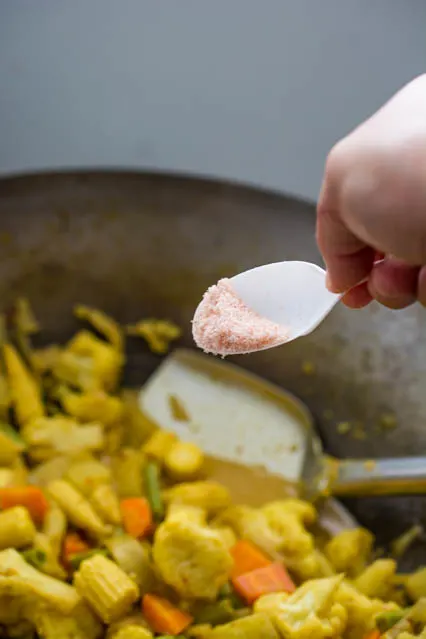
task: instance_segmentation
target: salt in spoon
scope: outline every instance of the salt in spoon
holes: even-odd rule
[[[310,333],[317,327],[331,311],[342,296],[330,292],[326,286],[326,272],[318,265],[302,261],[284,261],[254,268],[239,274],[230,279],[222,279],[216,285],[209,288],[195,312],[193,322],[193,334],[196,344],[206,352],[224,356],[250,353],[278,346]]]

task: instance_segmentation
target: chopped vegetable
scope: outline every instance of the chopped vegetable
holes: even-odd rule
[[[16,550],[10,548],[0,553],[0,599],[4,591],[13,594],[18,598],[37,597],[41,602],[52,606],[64,614],[71,614],[82,599],[73,587],[56,579],[42,573],[28,564]]]
[[[13,427],[6,423],[0,423],[0,464],[5,465],[11,464],[17,457],[21,453],[27,448],[24,441]]]
[[[139,451],[129,448],[125,448],[112,458],[112,469],[114,481],[119,498],[136,497],[140,497],[144,495],[143,484],[143,456]]]
[[[142,446],[142,451],[145,456],[160,463],[163,463],[168,453],[177,442],[177,438],[175,434],[161,429],[157,429]]]
[[[363,639],[380,639],[381,635],[380,631],[376,629],[372,630],[365,635]]]
[[[395,610],[382,613],[376,617],[376,625],[381,635],[386,632],[402,619],[405,615],[407,611],[401,610]]]
[[[22,427],[33,420],[44,416],[45,412],[42,402],[40,390],[36,381],[21,359],[16,349],[10,344],[4,344],[3,349],[3,355],[10,386],[12,401],[18,424]]]
[[[234,618],[234,610],[229,600],[224,599],[220,601],[202,606],[195,612],[195,622],[198,624],[207,624],[214,626],[221,624],[224,624],[230,621]]]
[[[94,510],[89,502],[69,483],[63,480],[57,480],[48,484],[47,489],[50,496],[59,506],[73,525],[84,530],[96,537],[104,537],[109,531],[109,529],[103,522]]]
[[[232,577],[234,578],[257,569],[266,567],[272,563],[255,545],[248,541],[244,540],[240,540],[232,547],[230,551],[234,561],[234,566],[232,572]]]
[[[74,314],[78,319],[89,322],[98,333],[102,334],[111,345],[119,351],[123,350],[124,343],[122,330],[118,323],[102,311],[82,305],[77,305],[74,309]]]
[[[25,560],[34,567],[38,569],[41,569],[43,565],[46,561],[47,557],[46,553],[38,549],[33,548],[23,552],[22,555]]]
[[[143,597],[142,604],[142,611],[152,629],[157,633],[168,634],[172,636],[177,636],[189,626],[193,620],[189,614],[180,610],[174,606],[167,600],[152,594],[147,594]]]
[[[100,486],[111,483],[112,475],[111,470],[99,460],[89,454],[73,461],[62,475],[72,483],[75,488],[81,492],[84,496],[89,497]]]
[[[0,507],[4,510],[17,506],[22,506],[27,509],[36,525],[41,525],[43,522],[49,507],[48,502],[42,490],[35,486],[23,486],[21,487],[12,487],[0,488]]]
[[[84,552],[73,554],[70,558],[69,562],[70,566],[74,571],[79,569],[82,562],[96,555],[101,555],[106,557],[110,556],[108,550],[101,548],[94,548]]]
[[[241,575],[232,579],[232,583],[237,593],[249,604],[251,604],[262,595],[279,592],[286,592],[291,593],[295,591],[295,586],[283,565],[279,563],[273,563],[265,567]]]
[[[124,530],[131,536],[135,538],[142,538],[147,535],[152,531],[153,523],[152,511],[148,500],[144,498],[128,498],[122,500],[120,504],[121,513]]]
[[[160,485],[160,474],[158,465],[154,462],[149,462],[145,465],[144,472],[144,479],[146,495],[154,518],[157,522],[162,520],[164,517],[164,505]]]
[[[27,509],[21,506],[14,506],[0,513],[0,550],[11,548],[23,548],[30,545],[34,540],[36,533],[36,529]]]
[[[128,612],[139,596],[138,586],[112,561],[98,553],[81,563],[80,568],[74,575],[74,584],[77,590],[97,614],[104,623],[110,623],[120,618]]]
[[[90,501],[97,512],[106,523],[119,526],[121,523],[120,504],[116,492],[111,485],[107,484],[99,485],[93,492],[90,497]]]
[[[158,527],[155,535],[153,549],[153,558],[160,575],[165,583],[175,589],[182,598],[193,599],[198,598],[208,600],[215,600],[220,589],[229,579],[233,563],[229,552],[219,535],[213,530],[194,521],[188,520],[167,520]]]
[[[395,558],[399,558],[403,556],[416,541],[420,539],[424,536],[425,532],[423,526],[419,524],[416,524],[411,527],[393,541],[391,545],[391,550],[392,554]]]
[[[367,566],[363,572],[358,576],[354,582],[355,587],[362,593],[367,596],[383,599],[387,598],[392,586],[392,580],[396,571],[396,562],[391,559],[380,559]]]
[[[152,589],[155,580],[154,569],[150,556],[150,551],[137,540],[125,534],[118,534],[106,539],[105,545],[110,552],[113,558],[122,570],[132,578],[139,587],[142,595]]]
[[[204,461],[204,454],[198,446],[189,442],[175,442],[166,455],[164,461],[165,468],[169,476],[175,481],[179,482],[192,480],[198,477],[203,469]]]
[[[146,340],[151,351],[157,354],[163,354],[167,353],[171,342],[180,338],[181,334],[180,328],[176,325],[169,321],[161,320],[148,320],[141,321],[136,324],[127,326],[126,329],[128,335],[133,336],[140,337]]]
[[[426,599],[426,566],[421,568],[412,574],[407,576],[404,582],[405,589],[410,597],[413,601],[417,601],[425,596]]]
[[[63,547],[62,556],[64,564],[68,567],[71,565],[71,560],[73,556],[87,552],[90,548],[89,544],[84,540],[81,536],[74,532],[69,532],[66,536],[64,540]]]

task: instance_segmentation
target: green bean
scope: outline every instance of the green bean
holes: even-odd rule
[[[107,549],[100,548],[96,548],[88,551],[74,554],[70,557],[69,562],[71,566],[74,571],[78,570],[82,562],[92,557],[99,554],[109,558],[110,554]]]
[[[160,474],[158,465],[154,462],[148,462],[144,468],[144,480],[146,496],[151,507],[154,518],[157,522],[161,521],[164,517],[165,513],[164,505],[161,493],[160,482]]]
[[[407,614],[407,610],[398,610],[396,611],[390,611],[384,612],[378,615],[375,620],[377,629],[383,634],[389,630],[399,622]]]
[[[196,612],[195,617],[195,622],[198,624],[208,624],[214,626],[224,624],[230,621],[234,618],[234,611],[229,600],[224,599],[215,603],[205,605]]]
[[[33,548],[22,552],[22,555],[25,560],[34,567],[38,569],[42,568],[45,562],[46,562],[47,556],[45,552],[39,549]]]

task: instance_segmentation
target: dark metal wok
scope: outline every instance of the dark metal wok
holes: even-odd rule
[[[314,235],[314,206],[297,200],[229,184],[159,175],[112,173],[105,172],[32,176],[0,179],[0,297],[3,308],[19,294],[28,295],[42,323],[44,341],[65,339],[75,327],[71,312],[73,304],[80,301],[101,307],[123,321],[132,321],[147,315],[172,317],[185,328],[185,343],[191,345],[190,321],[195,306],[204,290],[221,276],[274,260],[295,259],[319,261]],[[426,344],[422,335],[424,312],[417,305],[404,312],[391,312],[373,305],[368,310],[356,312],[338,308],[314,334],[282,348],[238,359],[238,363],[285,387],[303,399],[313,411],[327,451],[338,456],[374,456],[420,454],[426,451]],[[360,521],[374,530],[384,544],[413,523],[426,519],[425,498],[352,501],[349,505]],[[157,364],[157,359],[137,344],[129,354],[128,382],[139,385]],[[365,440],[338,433],[337,424],[345,420],[355,424],[355,430],[368,432]],[[394,430],[378,427],[388,413],[395,414],[397,426]],[[412,552],[411,561],[419,561],[426,556],[425,546],[418,545]],[[303,371],[305,362],[313,364],[316,374],[307,376]]]

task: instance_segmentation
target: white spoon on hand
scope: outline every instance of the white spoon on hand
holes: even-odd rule
[[[330,312],[342,296],[329,292],[326,286],[326,272],[320,267],[311,263],[300,261],[286,261],[257,267],[239,274],[230,279],[222,279],[215,285],[209,288],[195,312],[193,322],[193,336],[196,344],[206,352],[224,356],[228,355],[245,354],[276,347],[312,332]]]

